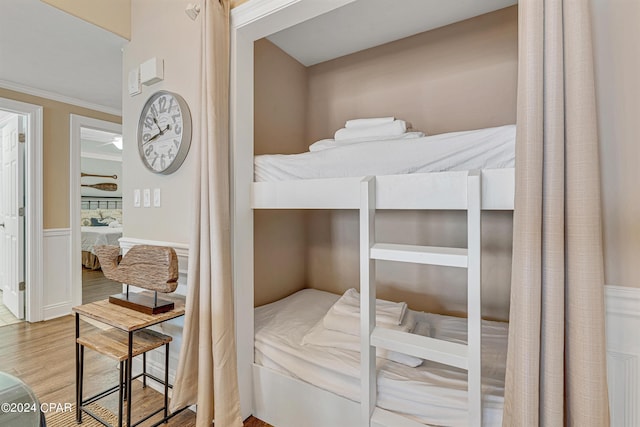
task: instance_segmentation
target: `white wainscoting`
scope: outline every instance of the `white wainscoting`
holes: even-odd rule
[[[119,241],[124,254],[135,245],[142,245],[165,246],[171,247],[175,250],[178,257],[179,271],[178,286],[175,293],[186,296],[187,284],[188,256],[189,251],[188,244],[123,237]],[[170,344],[169,379],[170,384],[175,383],[175,377],[182,340],[182,332],[184,321],[184,317],[180,317],[163,323],[151,328],[165,334],[172,336],[173,340]],[[149,353],[147,359],[147,371],[152,374],[160,378],[164,378],[164,369],[165,357],[163,348],[155,350]],[[134,374],[142,371],[142,359],[137,357],[134,361]],[[162,391],[162,387],[150,379],[147,384],[158,391]]]
[[[635,288],[615,286],[605,286],[607,353],[607,362],[611,418],[611,425],[617,427],[635,427],[640,426],[640,288]]]
[[[70,314],[73,306],[72,295],[72,289],[70,265],[71,249],[71,228],[60,228],[56,229],[43,229],[43,293],[42,297],[43,305],[42,319],[47,320]]]

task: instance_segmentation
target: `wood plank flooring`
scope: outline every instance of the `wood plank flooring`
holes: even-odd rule
[[[75,347],[74,342],[75,328],[73,315],[44,322],[32,323],[24,322],[0,328],[0,371],[6,372],[20,378],[31,387],[41,403],[75,403]],[[85,396],[89,396],[117,383],[118,379],[117,362],[87,349],[85,353]],[[140,381],[135,381],[133,392],[135,408],[132,415],[132,422],[138,421],[145,414],[162,405],[162,395],[149,387],[143,389]],[[167,426],[195,427],[195,414],[187,409],[170,420]],[[100,404],[115,413],[117,406],[117,393],[99,401]],[[245,422],[245,427],[271,427],[267,424],[252,417]],[[81,322],[81,334],[87,333],[94,327],[85,322]]]
[[[101,270],[92,270],[84,268],[82,270],[82,298],[83,304],[101,300],[108,298],[108,296],[122,292],[122,284],[119,282],[113,281],[106,278]]]

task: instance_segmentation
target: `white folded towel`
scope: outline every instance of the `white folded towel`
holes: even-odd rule
[[[337,331],[356,336],[360,336],[360,316],[355,316],[339,313],[332,307],[327,313],[323,319],[323,324],[325,328],[332,330]],[[404,332],[408,332],[412,330],[415,325],[415,319],[411,316],[404,316],[404,321],[399,325],[392,324],[383,321],[379,321],[377,316],[376,321],[377,325],[388,329],[392,329]]]
[[[338,143],[333,139],[324,139],[315,142],[309,146],[309,151],[314,152],[321,151],[326,149],[342,147],[348,145],[357,143],[370,142],[385,141],[400,140],[420,138],[425,136],[424,132],[413,131],[398,135],[382,136],[358,138],[342,141]]]
[[[359,336],[352,335],[337,331],[325,328],[321,319],[303,338],[302,345],[313,345],[347,350],[356,352],[360,352],[360,341]],[[420,366],[424,361],[417,357],[377,347],[376,352],[377,357],[386,359],[412,367]],[[419,322],[415,325],[415,333],[425,336],[430,336],[430,327],[429,323]],[[406,317],[413,317],[410,312]]]
[[[394,326],[402,325],[408,305],[404,302],[395,302],[378,299],[376,301],[376,323]],[[360,294],[356,289],[350,288],[341,296],[331,308],[336,314],[354,317],[359,319],[360,315]]]
[[[406,122],[402,120],[395,120],[395,121],[372,126],[351,128],[342,128],[335,132],[334,139],[338,142],[355,139],[356,138],[373,137],[380,136],[401,135],[406,132]]]
[[[366,127],[393,122],[395,118],[393,117],[381,117],[379,118],[366,118],[354,119],[348,120],[345,124],[345,128],[351,128]]]

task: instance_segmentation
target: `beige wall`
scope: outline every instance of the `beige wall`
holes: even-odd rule
[[[263,39],[255,42],[254,47],[254,78],[255,110],[254,129],[254,154],[286,154],[299,153],[308,149],[304,142],[307,104],[307,69],[268,40]]]
[[[430,134],[515,123],[515,92],[517,80],[517,7],[505,9],[320,64],[309,68],[308,142],[331,137],[336,130],[344,125],[345,120],[355,117],[380,116],[392,115],[410,121],[415,128]]]
[[[0,97],[42,106],[43,110],[43,225],[44,229],[69,227],[70,211],[69,177],[70,155],[70,113],[117,123],[122,122],[120,117],[63,103],[0,88]]]
[[[512,7],[314,66],[309,68],[309,95],[307,119],[307,144],[330,136],[349,118],[392,115],[410,121],[416,128],[431,134],[515,123],[517,71],[517,7]],[[311,287],[339,292],[359,285],[357,212],[341,211],[315,211],[310,213],[308,227],[307,283]],[[380,297],[408,301],[412,308],[448,313],[466,312],[466,272],[462,270],[379,262],[377,268]],[[511,266],[512,214],[495,212],[485,214],[483,220],[483,312],[485,316],[500,319],[508,319],[510,272]],[[380,241],[427,245],[466,246],[466,221],[463,213],[441,212],[384,212],[377,216],[377,237]]]
[[[254,46],[254,90],[255,96],[254,145],[256,154],[275,153],[297,153],[307,150],[304,141],[307,95],[307,72],[305,67],[267,40],[263,39],[256,42]],[[305,257],[306,253],[305,214],[300,211],[269,211],[255,210],[254,215],[254,250],[255,262],[254,266],[255,286],[254,301],[257,306],[280,299],[304,287],[306,271]]]
[[[188,243],[191,235],[190,222],[193,199],[194,160],[193,147],[198,143],[200,114],[200,52],[201,22],[191,20],[184,12],[189,0],[133,0],[131,12],[132,27],[131,42],[124,48],[123,71],[126,77],[128,71],[148,59],[155,57],[164,59],[164,80],[150,86],[142,86],[143,92],[131,98],[123,87],[123,135],[125,143],[123,151],[123,170],[126,177],[123,187],[124,237],[179,243]],[[146,100],[158,90],[168,90],[182,95],[190,108],[193,128],[192,149],[179,169],[171,175],[161,175],[153,173],[144,166],[139,156],[136,139],[138,117]],[[133,189],[161,189],[161,207],[133,208]]]
[[[77,17],[89,22],[129,40],[131,37],[131,0],[40,0]]]
[[[637,47],[640,36],[640,2],[625,0],[591,0],[593,29],[594,52],[601,161],[603,217],[603,237],[605,253],[605,284],[640,288],[640,195],[638,184],[640,180],[640,168],[638,164],[640,157],[640,52]]]

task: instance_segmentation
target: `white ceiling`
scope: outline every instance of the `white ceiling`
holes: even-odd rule
[[[358,0],[345,6],[272,35],[267,38],[305,66],[312,65],[436,28],[516,4],[517,0]]]
[[[50,92],[119,111],[122,103],[122,48],[127,41],[116,35],[68,14],[38,0],[0,0],[0,87],[4,82],[9,88],[13,84]]]
[[[122,156],[122,150],[118,149],[112,142],[115,137],[121,137],[120,134],[94,129],[83,127],[81,129],[81,152],[84,157],[91,157],[92,154],[100,156],[105,159],[112,160],[116,160]]]

